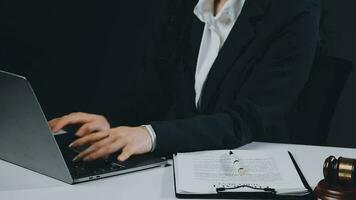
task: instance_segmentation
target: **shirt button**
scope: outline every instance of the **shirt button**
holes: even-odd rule
[[[226,25],[227,25],[231,23],[231,19],[229,15],[228,14],[224,14],[221,18],[221,22]]]

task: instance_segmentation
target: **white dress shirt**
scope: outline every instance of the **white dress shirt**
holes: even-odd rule
[[[214,0],[200,0],[194,9],[194,13],[205,25],[201,42],[197,63],[195,75],[195,90],[196,94],[195,101],[197,108],[199,103],[199,102],[204,85],[209,72],[219,52],[227,38],[233,26],[241,12],[242,8],[244,4],[245,0],[228,0],[223,7],[215,17],[214,14]]]
[[[199,0],[199,1],[194,9],[194,13],[205,25],[200,46],[197,63],[195,75],[195,85],[194,85],[196,94],[195,99],[196,106],[198,107],[199,102],[200,98],[206,79],[211,68],[220,50],[227,38],[238,17],[240,14],[245,1],[246,0],[227,0],[223,7],[215,17],[214,14],[214,0]],[[150,135],[152,141],[152,145],[151,152],[154,151],[156,143],[156,135],[151,125],[144,125],[148,131]]]

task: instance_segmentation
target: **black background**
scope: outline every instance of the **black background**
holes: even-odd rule
[[[136,75],[142,64],[143,47],[150,28],[149,22],[158,7],[159,1],[96,1],[31,1],[1,0],[0,5],[0,69],[25,75],[31,82],[48,119],[75,111],[81,111],[108,114],[112,112],[120,113],[119,119],[123,124],[130,123],[135,119],[142,118],[143,121],[151,116],[137,116],[138,107],[132,107],[132,100],[135,96],[139,76]],[[329,54],[338,57],[356,61],[356,28],[354,20],[356,16],[353,11],[356,7],[356,1],[346,1],[324,0],[323,4],[325,15]],[[341,96],[331,127],[329,138],[329,145],[356,147],[356,72],[353,71]]]

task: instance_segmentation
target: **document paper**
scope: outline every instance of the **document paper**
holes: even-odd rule
[[[252,188],[265,188],[267,187],[275,189],[277,194],[303,195],[308,192],[301,180],[287,151],[270,151],[232,150],[219,150],[215,151],[207,151],[188,153],[179,153],[174,156],[174,164],[177,193],[209,194],[216,193],[216,188],[227,187],[233,187],[245,185],[250,187],[242,187],[228,191],[235,192],[239,191],[244,192],[256,192],[261,191]]]

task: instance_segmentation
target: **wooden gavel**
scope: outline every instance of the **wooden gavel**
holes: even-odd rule
[[[337,159],[333,156],[331,156],[326,159],[324,163],[323,168],[324,179],[320,181],[314,190],[317,198],[324,200],[356,200],[356,159],[340,157]]]
[[[329,156],[325,161],[324,163],[323,170],[324,177],[326,182],[330,184],[337,185],[341,185],[356,186],[356,159],[355,159],[340,157],[337,159],[333,156]]]

